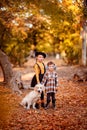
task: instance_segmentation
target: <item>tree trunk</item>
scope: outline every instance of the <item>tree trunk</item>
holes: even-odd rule
[[[86,50],[87,52],[86,47],[87,42],[86,44],[87,40],[87,36],[86,38],[87,32],[87,28],[84,24],[82,39],[83,37],[82,42],[82,65],[86,66],[86,54],[87,53]]]
[[[9,83],[11,78],[12,78],[13,74],[12,67],[10,63],[6,54],[0,50],[0,63],[3,73],[4,77],[4,81],[7,85]]]
[[[4,78],[4,82],[6,85],[7,86],[12,88],[13,90],[18,92],[21,93],[21,92],[18,87],[18,83],[17,85],[15,74],[12,69],[11,63],[10,63],[7,55],[3,52],[2,51],[1,49],[0,52],[0,65],[2,69]],[[15,77],[15,78],[14,79],[14,77]],[[21,82],[21,81],[20,80],[20,82]]]

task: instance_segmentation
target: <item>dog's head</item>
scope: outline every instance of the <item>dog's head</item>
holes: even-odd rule
[[[35,85],[34,90],[38,92],[38,93],[42,93],[40,92],[44,91],[44,85],[40,84],[36,84],[36,87]]]

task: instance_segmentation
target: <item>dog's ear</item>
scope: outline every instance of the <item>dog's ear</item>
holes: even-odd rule
[[[35,91],[37,91],[39,85],[37,83],[34,88]]]
[[[42,87],[42,89],[45,93],[45,88],[43,84]]]
[[[34,89],[34,91],[37,91],[37,88],[39,87],[35,86]]]

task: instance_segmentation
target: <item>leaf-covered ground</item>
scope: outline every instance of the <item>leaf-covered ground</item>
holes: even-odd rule
[[[56,109],[48,108],[50,109],[45,110],[42,108],[41,108],[38,110],[34,110],[31,108],[30,110],[26,110],[21,106],[19,104],[22,99],[30,90],[28,89],[22,90],[23,94],[21,95],[16,94],[18,93],[12,93],[12,91],[10,89],[3,86],[0,86],[0,130],[86,130],[87,128],[87,82],[75,82],[71,80],[74,73],[79,72],[81,72],[83,68],[82,68],[78,66],[61,66],[58,61],[55,61],[58,66],[59,66],[57,69],[59,77],[59,86],[58,91],[56,95]],[[28,80],[30,84],[30,82],[32,75],[33,71],[32,64],[34,64],[30,62],[24,65],[26,66],[23,68],[13,68],[18,71],[19,69],[22,73],[23,77],[23,81],[28,84]],[[85,70],[87,69],[86,67]]]

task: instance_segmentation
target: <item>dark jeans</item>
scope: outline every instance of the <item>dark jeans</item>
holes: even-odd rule
[[[53,92],[49,92],[51,93],[47,93],[47,101],[46,105],[47,107],[50,102],[52,97],[52,103],[55,108],[55,101],[56,101],[55,97],[55,93]]]

